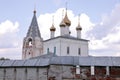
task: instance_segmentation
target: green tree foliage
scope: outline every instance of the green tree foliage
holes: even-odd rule
[[[0,60],[9,60],[11,59],[7,58],[1,57]]]

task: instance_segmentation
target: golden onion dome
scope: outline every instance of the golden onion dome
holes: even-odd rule
[[[50,31],[55,31],[56,29],[52,23],[52,27],[51,25]]]
[[[71,25],[71,21],[68,19],[67,12],[66,13],[66,14],[63,20],[66,25],[69,26]]]

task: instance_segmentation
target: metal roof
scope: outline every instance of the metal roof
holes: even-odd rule
[[[48,66],[49,64],[50,59],[46,58],[39,58],[36,64],[36,66]]]
[[[73,65],[74,61],[73,63],[74,59],[75,58],[68,56],[60,56],[62,57],[59,56],[57,57],[52,57],[50,61],[50,64],[58,64],[69,65]]]
[[[36,16],[36,13],[34,13],[31,24],[28,30],[26,38],[27,37],[32,37],[32,38],[36,37],[40,37],[41,39],[41,34],[40,33],[38,24]]]
[[[80,41],[84,41],[88,42],[89,40],[84,39],[80,39],[76,37],[70,36],[59,36],[52,38],[51,38],[43,41],[45,42],[56,39],[61,38],[67,39]]]
[[[86,66],[120,66],[120,57],[92,57],[90,56],[86,57],[70,56],[59,56],[47,57],[43,56],[45,57],[41,57],[37,58],[39,57],[36,58],[24,60],[0,60],[0,67],[28,67],[26,66],[31,67],[39,67],[53,65],[70,65],[77,66],[75,65]]]
[[[26,60],[16,60],[13,64],[12,66],[19,66],[17,67],[22,66],[23,66]]]
[[[112,61],[113,66],[120,66],[120,57],[114,57],[113,56]]]
[[[39,59],[28,59],[30,60],[26,60],[23,66],[35,66],[38,60]]]
[[[4,66],[9,67],[7,66],[12,66],[15,60],[5,60],[0,66]]]

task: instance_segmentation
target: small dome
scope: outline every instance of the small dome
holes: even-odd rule
[[[76,30],[82,30],[82,28],[79,23],[78,26],[77,25]]]
[[[51,25],[50,31],[55,31],[56,29],[52,23],[52,27]]]
[[[67,13],[66,14],[63,20],[64,20],[64,23],[68,26],[72,25],[71,24],[71,22],[68,18]]]

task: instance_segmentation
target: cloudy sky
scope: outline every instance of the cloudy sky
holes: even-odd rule
[[[0,0],[0,57],[3,57],[13,59],[21,59],[23,38],[25,37],[33,16],[33,10],[36,9],[37,13],[38,22],[41,34],[44,39],[44,40],[49,38],[50,34],[49,28],[51,27],[52,23],[52,17],[54,14],[54,23],[56,28],[57,28],[56,32],[56,36],[58,36],[60,32],[59,29],[59,23],[61,22],[62,16],[65,11],[66,6],[66,2],[67,2],[68,16],[72,23],[70,28],[72,36],[76,36],[76,32],[75,29],[78,23],[78,16],[80,13],[80,23],[83,29],[82,30],[82,38],[85,39],[90,40],[89,43],[89,55],[96,56],[120,56],[120,0]]]

